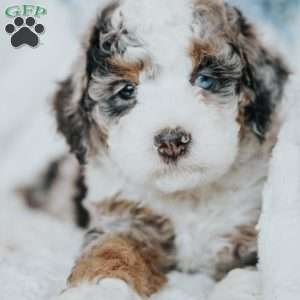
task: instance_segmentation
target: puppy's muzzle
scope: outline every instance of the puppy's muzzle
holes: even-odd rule
[[[166,163],[175,162],[180,158],[184,156],[187,152],[192,140],[191,134],[187,133],[186,131],[179,127],[175,129],[165,129],[160,132],[154,139],[154,144],[160,156]]]

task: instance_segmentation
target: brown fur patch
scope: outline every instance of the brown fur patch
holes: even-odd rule
[[[118,56],[114,56],[110,61],[110,64],[111,72],[116,75],[130,81],[135,84],[138,85],[139,81],[139,76],[140,72],[144,69],[145,65],[143,61],[135,62],[126,62],[122,57]]]
[[[113,277],[121,279],[125,281],[129,284],[141,295],[148,296],[158,291],[166,281],[165,273],[175,266],[175,259],[174,232],[173,227],[169,219],[156,213],[150,209],[139,204],[121,199],[110,199],[97,204],[90,204],[90,209],[92,216],[91,225],[90,229],[87,233],[82,256],[77,261],[68,282],[72,287],[82,281],[96,281],[102,278]]]
[[[257,263],[257,231],[254,226],[248,226],[239,226],[234,233],[224,236],[225,240],[229,240],[230,245],[226,247],[220,252],[218,256],[220,261],[217,267],[215,278],[219,280],[223,278],[229,271],[235,268],[241,268],[247,266],[255,266]]]
[[[161,270],[165,272],[173,268],[175,263],[175,244],[174,246],[175,235],[173,225],[169,219],[162,215],[160,215],[148,208],[137,203],[121,199],[111,199],[98,204],[97,204],[91,209],[92,219],[92,223],[91,228],[95,229],[104,233],[104,234],[121,233],[138,242],[147,244],[147,246],[158,250],[160,259],[158,262]],[[108,217],[112,220],[111,225],[107,226],[105,223],[101,224],[101,218]],[[124,232],[123,228],[127,228],[127,232]],[[114,226],[115,222],[118,226]],[[96,224],[94,228],[92,224]]]
[[[188,52],[192,60],[193,69],[196,69],[199,65],[204,57],[210,55],[214,52],[214,50],[213,46],[207,43],[202,43],[196,40],[193,40],[190,48]]]
[[[90,281],[94,282],[104,278],[117,278],[125,281],[138,292],[141,296],[149,296],[157,292],[166,282],[166,276],[158,269],[159,254],[157,250],[148,248],[143,244],[124,236],[110,237],[102,243],[93,247],[77,261],[68,280],[70,286],[75,286],[83,281]]]

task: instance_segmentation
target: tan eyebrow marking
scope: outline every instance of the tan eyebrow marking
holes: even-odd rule
[[[150,59],[142,60],[140,60],[133,62],[126,61],[123,57],[119,56],[115,56],[110,59],[110,64],[111,72],[116,75],[120,77],[130,81],[137,85],[138,83],[139,85],[139,77],[141,72],[144,71],[150,70],[151,66],[151,64]]]
[[[215,52],[215,50],[212,45],[211,45],[207,43],[201,43],[198,41],[194,40],[188,50],[189,56],[191,57],[192,61],[193,69],[194,69],[199,66],[200,63],[203,58],[203,57],[211,55]]]

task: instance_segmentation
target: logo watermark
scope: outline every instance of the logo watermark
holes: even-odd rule
[[[45,32],[45,26],[36,20],[42,17],[47,14],[47,10],[41,6],[27,5],[15,5],[10,7],[6,8],[5,15],[9,18],[13,19],[11,23],[9,23],[5,26],[5,30],[10,36],[10,42],[13,47],[18,48],[24,45],[27,45],[31,47],[37,47],[40,42],[40,35]]]

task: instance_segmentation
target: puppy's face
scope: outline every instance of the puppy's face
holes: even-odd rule
[[[102,10],[93,27],[84,46],[85,53],[72,78],[66,81],[57,95],[55,103],[60,130],[66,135],[72,149],[80,159],[95,155],[108,155],[116,164],[125,176],[136,183],[149,185],[156,189],[166,193],[190,189],[215,181],[229,170],[235,160],[243,133],[248,126],[263,141],[275,103],[280,96],[287,73],[280,61],[269,54],[257,41],[251,27],[245,21],[238,11],[217,1],[191,0],[162,1],[128,0],[121,3],[114,2]]]

